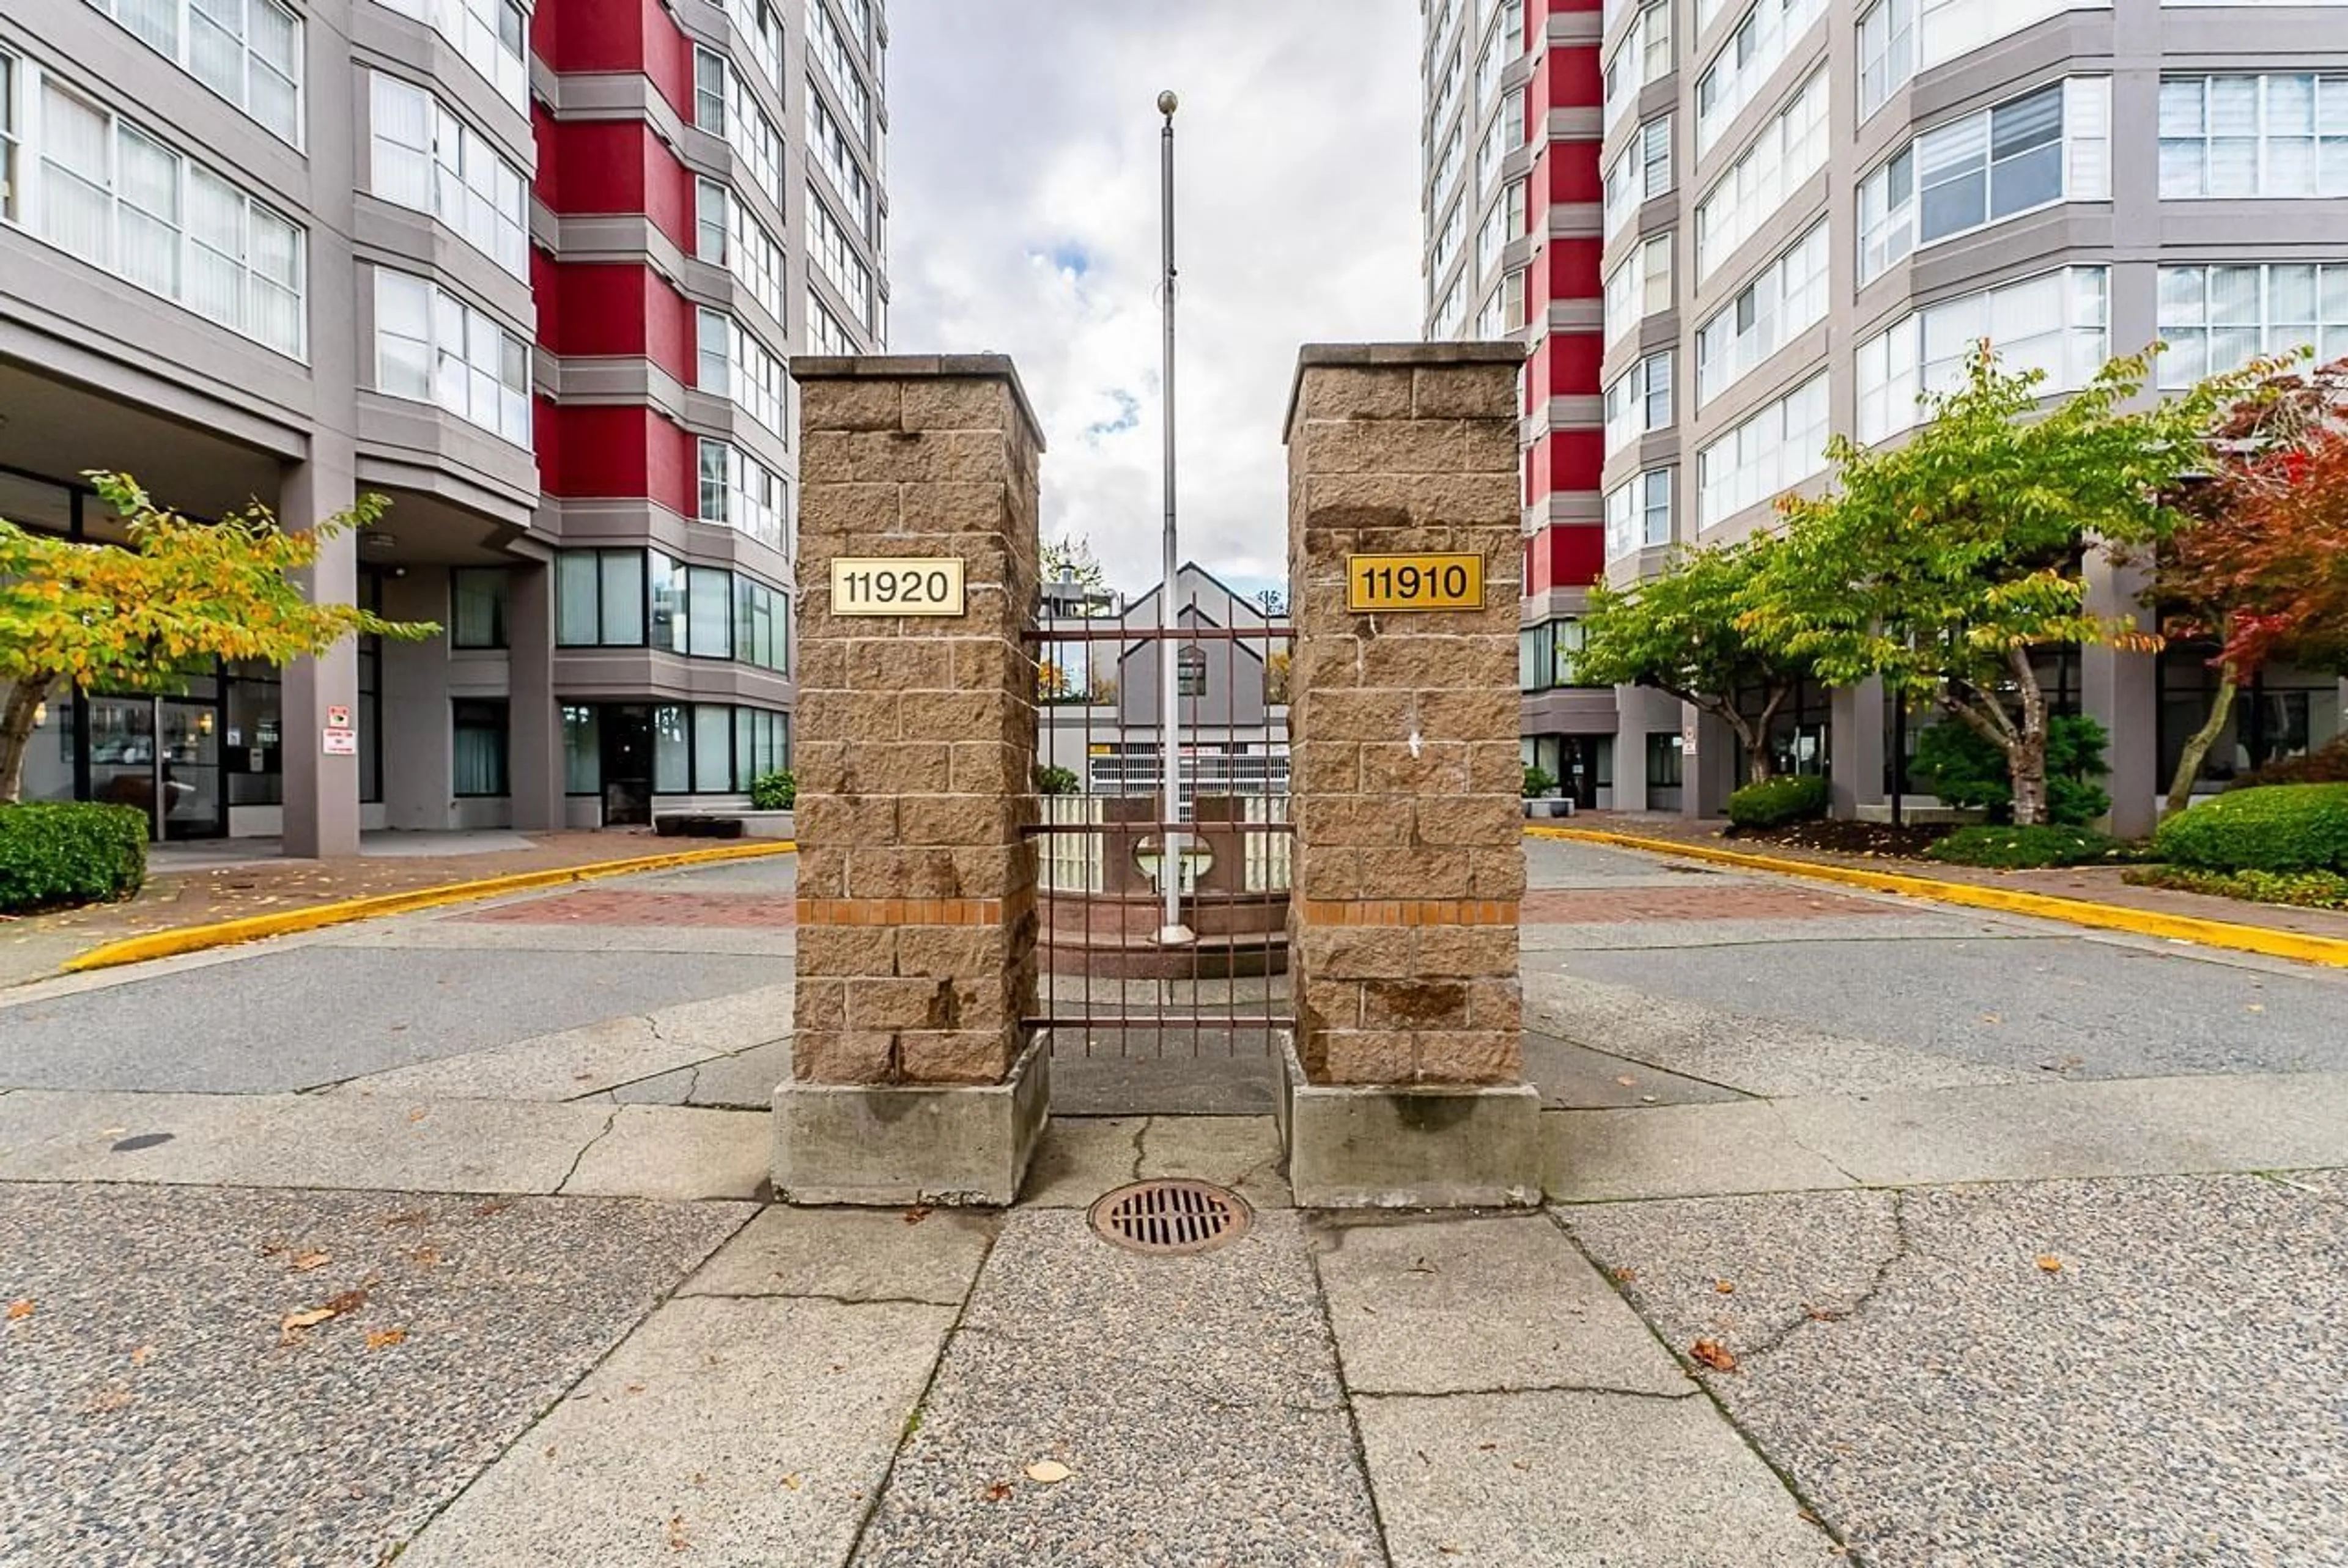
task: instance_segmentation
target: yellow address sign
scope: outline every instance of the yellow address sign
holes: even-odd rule
[[[1484,563],[1481,555],[1471,553],[1418,553],[1415,554],[1354,554],[1347,556],[1347,609],[1352,611],[1430,611],[1481,610],[1484,606]]]
[[[830,565],[830,612],[835,616],[901,617],[905,616],[958,617],[965,613],[964,561],[960,558],[920,558],[900,559],[838,558]]]

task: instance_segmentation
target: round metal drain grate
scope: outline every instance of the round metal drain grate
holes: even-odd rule
[[[1248,1204],[1233,1192],[1208,1183],[1189,1180],[1163,1179],[1140,1182],[1113,1191],[1097,1200],[1089,1212],[1090,1224],[1100,1235],[1128,1251],[1154,1255],[1195,1254],[1220,1247],[1246,1233],[1252,1217]]]

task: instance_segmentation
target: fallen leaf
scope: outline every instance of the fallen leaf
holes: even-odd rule
[[[111,1385],[86,1399],[83,1409],[92,1413],[106,1413],[123,1409],[132,1402],[132,1394],[126,1386]]]
[[[141,1345],[131,1352],[129,1358],[134,1366],[143,1366],[153,1356],[154,1348],[151,1345]]]
[[[1635,1077],[1629,1075],[1617,1076],[1615,1081],[1620,1086],[1627,1088],[1635,1087],[1636,1081]]]
[[[2263,1004],[2253,1003],[2248,1004],[2245,1010],[2254,1013],[2262,1013],[2264,1010]]]
[[[2041,1270],[2049,1274],[2060,1273],[2064,1266],[2060,1256],[2048,1254],[2039,1255],[2036,1259],[2037,1266]]]
[[[624,1386],[623,1391],[632,1394],[640,1393],[645,1390],[646,1385],[642,1382],[632,1382]]]
[[[300,1253],[291,1260],[290,1267],[296,1272],[306,1272],[324,1266],[332,1261],[330,1254],[320,1251]]]
[[[419,1122],[426,1118],[427,1112],[424,1109],[419,1108],[409,1112],[407,1119],[411,1123]]]
[[[1493,1451],[1497,1450],[1498,1444],[1492,1442],[1478,1444],[1478,1451]]]
[[[1820,1322],[1836,1322],[1843,1320],[1848,1314],[1838,1309],[1806,1306],[1805,1314],[1809,1320]]]
[[[1993,1012],[1987,1012],[1981,1015],[1982,1020],[1986,1023],[1993,1025],[2002,1023],[2002,1019],[1999,1014]]]
[[[682,1514],[676,1514],[668,1522],[667,1532],[668,1545],[672,1551],[689,1550],[690,1542],[685,1534]]]
[[[289,1341],[297,1331],[331,1320],[337,1314],[330,1308],[318,1307],[287,1315],[281,1322],[281,1337]]]
[[[1430,1263],[1422,1255],[1405,1270],[1408,1273],[1429,1275],[1439,1274],[1439,1267]]]
[[[501,1214],[513,1207],[512,1201],[500,1199],[485,1202],[476,1206],[473,1212],[476,1217],[487,1218]]]
[[[330,1315],[339,1315],[351,1312],[365,1305],[367,1299],[367,1290],[361,1288],[343,1291],[330,1297],[324,1305]]]
[[[411,1261],[420,1267],[431,1267],[436,1266],[441,1261],[441,1255],[436,1247],[427,1245],[416,1249],[409,1255]]]
[[[404,1342],[407,1337],[407,1330],[396,1327],[368,1331],[366,1336],[366,1348],[371,1351],[398,1345]]]
[[[1702,1338],[1695,1341],[1689,1353],[1695,1359],[1716,1371],[1728,1372],[1736,1370],[1737,1363],[1732,1353],[1719,1341],[1709,1338]]]
[[[6,1308],[5,1317],[8,1321],[18,1321],[30,1317],[36,1309],[36,1301],[32,1298],[21,1298],[10,1302]]]
[[[1612,1276],[1616,1282],[1625,1284],[1636,1282],[1638,1276],[1637,1272],[1634,1268],[1624,1266],[1615,1268],[1610,1271]]]
[[[695,1471],[690,1478],[690,1483],[697,1488],[705,1486],[706,1482],[705,1472]]]
[[[1047,1459],[1032,1463],[1025,1467],[1025,1472],[1028,1479],[1040,1484],[1056,1484],[1070,1478],[1074,1472],[1066,1465],[1056,1460]]]
[[[905,1211],[902,1217],[907,1225],[917,1225],[928,1217],[932,1211],[928,1205],[917,1205]]]
[[[794,1492],[801,1489],[804,1478],[800,1472],[791,1472],[781,1477],[779,1482],[782,1487]]]
[[[1715,1280],[1715,1294],[1725,1295],[1735,1294],[1735,1286],[1733,1281],[1723,1279]]]
[[[381,1223],[385,1227],[409,1226],[421,1226],[428,1222],[428,1214],[423,1211],[408,1211],[386,1216]]]
[[[1014,1488],[1008,1482],[997,1481],[985,1488],[983,1495],[985,1500],[992,1502],[999,1502],[1006,1500],[1013,1495]]]

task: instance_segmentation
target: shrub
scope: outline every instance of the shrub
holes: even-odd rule
[[[2172,866],[2153,866],[2130,870],[2124,878],[2132,884],[2282,905],[2327,909],[2348,909],[2348,875],[2327,871],[2280,872],[2258,871],[2222,872]]]
[[[1535,765],[1525,765],[1523,772],[1522,798],[1532,799],[1543,797],[1559,787],[1559,780],[1545,770]]]
[[[1926,850],[1927,856],[1943,863],[2003,869],[2027,869],[2128,862],[2139,857],[2140,850],[2131,843],[2074,825],[2018,826],[1977,825],[1960,828],[1938,840]]]
[[[1928,728],[1919,736],[1910,771],[1916,781],[1951,806],[1987,809],[1994,819],[2003,821],[2010,814],[2013,797],[2010,765],[2003,750],[1962,721],[1948,720]],[[2108,772],[2105,753],[2109,735],[2096,721],[2085,715],[2064,715],[2049,721],[2046,749],[2048,820],[2058,825],[2081,825],[2108,812],[2111,802],[2097,781]]]
[[[1038,793],[1045,795],[1073,795],[1078,792],[1079,781],[1074,771],[1062,766],[1048,764],[1038,764],[1035,770],[1035,783]]]
[[[765,811],[793,809],[795,803],[797,787],[795,774],[791,770],[784,769],[763,774],[755,778],[750,792],[751,804],[756,809]]]
[[[125,897],[138,891],[144,879],[149,824],[145,814],[134,807],[102,803],[30,803],[0,805],[0,912],[11,913]]]
[[[2161,824],[2154,841],[2159,858],[2180,865],[2223,871],[2348,871],[2348,784],[2310,784],[2271,786],[2225,793],[2174,815]]]
[[[2343,735],[2305,755],[2272,762],[2240,776],[2229,786],[2230,791],[2288,784],[2348,784],[2348,735]]]
[[[1828,804],[1828,786],[1823,778],[1807,775],[1780,776],[1733,791],[1726,802],[1726,814],[1734,825],[1742,829],[1763,829],[1824,815]]]

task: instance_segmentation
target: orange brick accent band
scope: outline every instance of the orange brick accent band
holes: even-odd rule
[[[1034,907],[1033,895],[1014,899],[829,898],[802,897],[797,900],[797,920],[800,926],[866,927],[942,926],[996,927],[1005,922],[1007,902],[1009,917],[1014,918]]]
[[[1510,927],[1519,923],[1519,904],[1515,901],[1471,900],[1307,900],[1301,907],[1302,919],[1307,924],[1329,926],[1381,927],[1467,926],[1475,927]]]

